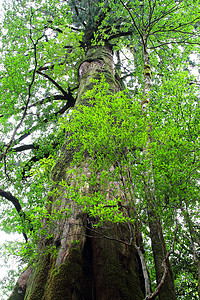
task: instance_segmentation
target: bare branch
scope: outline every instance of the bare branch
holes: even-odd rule
[[[143,255],[141,250],[139,249],[141,248],[135,245],[135,247],[138,253],[138,255],[140,259],[141,264],[144,278],[145,284],[145,295],[150,295],[151,293],[151,285],[149,276],[148,271],[145,260],[144,255]]]
[[[65,92],[65,95],[63,99],[67,100],[67,102],[61,109],[54,113],[49,116],[50,117],[45,119],[40,123],[44,124],[47,124],[52,118],[64,113],[68,108],[73,107],[74,107],[75,101],[75,100],[71,92],[70,87],[68,91],[69,92]],[[34,126],[31,128],[25,133],[20,136],[20,137],[13,141],[13,144],[16,145],[27,137],[33,132],[37,130],[38,130],[39,126],[38,124],[35,126]]]
[[[83,224],[84,228],[88,229],[93,232],[103,237],[104,238],[109,239],[107,240],[112,240],[123,244],[129,246],[131,246],[131,243],[128,243],[126,242],[113,237],[106,236],[106,235],[90,227],[84,225]]]
[[[44,73],[40,72],[42,71],[37,70],[36,73],[37,73],[48,79],[49,81],[53,83],[53,85],[55,85],[63,94],[64,95],[68,94],[67,93],[57,82],[48,75]]]

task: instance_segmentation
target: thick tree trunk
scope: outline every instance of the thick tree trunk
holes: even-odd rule
[[[95,230],[87,216],[81,213],[80,208],[68,197],[64,188],[59,186],[59,181],[63,179],[69,184],[74,184],[74,179],[66,176],[66,171],[74,154],[63,148],[63,152],[52,173],[53,181],[57,182],[57,187],[59,191],[58,196],[54,195],[49,209],[58,211],[62,208],[71,207],[73,214],[69,217],[61,220],[54,230],[54,239],[50,242],[55,244],[59,248],[57,256],[49,254],[42,249],[38,264],[32,270],[28,280],[21,288],[18,281],[18,289],[20,286],[21,299],[32,300],[79,300],[83,299],[90,300],[118,300],[122,299],[127,300],[142,300],[144,297],[144,280],[140,261],[135,247],[133,243],[130,246],[125,243],[115,241],[120,240],[130,239],[130,228],[127,224],[115,225],[108,222],[101,229]],[[100,74],[104,74],[105,77],[110,86],[110,93],[118,91],[118,86],[114,76],[114,69],[112,51],[109,47],[102,47],[101,46],[88,49],[85,61],[81,63],[79,68],[80,86],[76,105],[83,104],[87,105],[87,99],[82,99],[84,92],[92,88],[91,78],[99,79]],[[83,166],[82,171],[87,175],[88,171],[87,166]],[[17,299],[14,295],[8,299]],[[73,242],[79,240],[78,244]],[[47,221],[45,226],[49,226]],[[89,189],[85,192],[89,193]],[[112,239],[105,238],[112,237]]]

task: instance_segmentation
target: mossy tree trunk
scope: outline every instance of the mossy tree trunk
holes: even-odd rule
[[[73,152],[69,153],[63,146],[63,152],[52,173],[53,181],[57,183],[57,187],[59,191],[58,196],[54,195],[51,200],[50,210],[58,210],[64,207],[71,206],[73,213],[69,218],[62,219],[54,230],[54,237],[52,242],[59,248],[57,257],[47,253],[42,249],[38,264],[32,268],[31,273],[21,287],[19,281],[15,291],[20,288],[20,299],[33,300],[79,300],[83,299],[90,300],[117,300],[121,299],[128,300],[142,300],[144,297],[144,280],[138,255],[133,242],[130,246],[124,243],[120,243],[115,240],[130,239],[130,229],[128,225],[116,225],[108,223],[97,232],[92,228],[91,223],[86,215],[83,215],[79,209],[66,194],[65,188],[59,187],[59,181],[63,179],[70,184],[71,177],[67,177],[66,172],[73,156]],[[83,104],[87,105],[87,99],[81,99],[84,92],[92,88],[91,78],[99,79],[99,75],[103,73],[110,87],[109,93],[114,93],[119,89],[118,84],[115,79],[112,48],[106,46],[96,46],[87,51],[85,61],[80,64],[79,71],[80,85],[76,105]],[[87,165],[81,169],[87,176]],[[103,236],[113,236],[112,241]],[[13,293],[9,299],[17,299]],[[72,243],[78,239],[79,243]],[[60,203],[58,207],[58,199]]]

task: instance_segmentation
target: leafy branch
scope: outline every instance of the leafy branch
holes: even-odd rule
[[[7,152],[11,146],[14,140],[16,134],[18,130],[21,126],[25,118],[27,113],[28,107],[31,97],[31,90],[35,80],[35,77],[38,64],[37,59],[37,47],[39,40],[41,40],[44,36],[44,34],[37,39],[35,43],[32,37],[32,33],[31,24],[32,15],[31,13],[30,26],[30,39],[33,44],[34,52],[34,68],[32,76],[32,79],[28,87],[28,96],[22,117],[20,121],[14,130],[10,140],[8,144],[5,147],[3,151],[0,156],[0,161],[5,157],[6,157]]]
[[[22,208],[18,199],[9,192],[3,191],[5,190],[0,189],[0,196],[4,197],[6,199],[12,203],[16,209],[19,215],[23,220],[24,223],[27,219],[25,214],[22,209]],[[23,235],[24,237],[26,242],[28,242],[28,238],[26,233],[24,232],[23,231]],[[33,230],[32,226],[31,229],[32,230]]]

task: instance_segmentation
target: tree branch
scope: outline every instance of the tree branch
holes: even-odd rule
[[[147,267],[144,256],[142,253],[142,252],[139,247],[135,245],[135,247],[138,253],[138,255],[140,259],[142,270],[144,278],[145,284],[145,294],[146,296],[150,295],[151,291],[151,284],[149,276]]]
[[[53,95],[37,101],[29,106],[27,107],[30,108],[31,108],[37,105],[38,104],[42,104],[55,100],[65,100],[65,96],[61,95],[57,94],[59,95]],[[23,107],[22,108],[23,110]]]
[[[22,180],[23,180],[28,177],[30,176],[27,176],[29,175],[25,176],[25,173],[31,169],[32,165],[41,159],[46,158],[48,158],[50,154],[49,150],[48,152],[45,153],[41,153],[41,155],[36,155],[34,156],[29,160],[28,161],[23,168],[22,173],[21,171],[22,176]],[[52,145],[52,148],[55,149],[59,144],[58,142]],[[38,144],[34,149],[39,149],[39,148]]]
[[[136,29],[141,38],[143,39],[142,33],[141,32],[135,21],[135,20],[128,6],[121,0],[120,1],[121,3],[127,11],[130,17],[131,18]]]
[[[37,73],[48,79],[49,81],[53,83],[53,85],[54,85],[61,91],[64,96],[68,93],[53,79],[48,75],[44,73],[40,72],[42,71],[37,70],[36,73]]]
[[[49,116],[50,117],[45,119],[41,122],[44,124],[49,123],[47,122],[51,120],[50,119],[56,116],[64,113],[68,108],[73,107],[74,107],[75,103],[75,100],[71,92],[71,90],[69,87],[68,92],[69,93],[65,92],[65,96],[62,98],[65,100],[67,100],[67,102],[60,110]],[[13,144],[16,145],[31,134],[33,132],[39,128],[39,126],[37,125],[28,130],[27,132],[22,135],[17,139],[13,141]]]
[[[100,232],[90,227],[83,225],[84,227],[85,228],[103,237],[104,238],[109,239],[107,240],[112,240],[123,244],[129,246],[131,246],[131,243],[128,243],[124,241],[120,240],[116,238],[107,236]]]
[[[13,148],[9,149],[14,152],[20,152],[33,149],[37,149],[40,147],[37,145],[32,144],[28,144],[26,145],[22,145],[18,147]]]
[[[0,196],[4,197],[5,198],[9,201],[12,202],[12,203],[16,209],[19,215],[23,220],[24,222],[26,219],[26,217],[24,212],[23,211],[18,199],[9,192],[3,191],[5,190],[0,189]],[[24,236],[26,243],[28,240],[28,238],[25,232],[23,232],[23,236]]]
[[[133,30],[130,30],[126,32],[119,32],[110,36],[107,40],[109,41],[116,38],[123,36],[132,35],[133,34]]]

